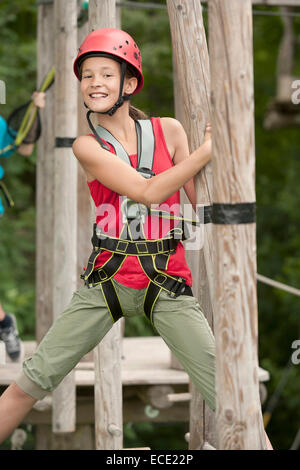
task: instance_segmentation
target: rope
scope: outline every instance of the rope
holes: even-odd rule
[[[294,295],[299,296],[300,296],[300,290],[296,288],[292,287],[277,281],[275,281],[269,278],[264,276],[257,273],[256,278],[261,282],[272,286],[273,287],[278,288],[282,290],[286,291]]]
[[[299,429],[294,440],[290,449],[291,450],[297,450],[299,448],[300,444],[300,427]]]
[[[150,2],[139,3],[135,1],[117,1],[116,4],[117,6],[124,7],[140,9],[148,9],[167,10],[167,5],[161,5]],[[286,12],[270,11],[266,11],[262,10],[252,9],[252,14],[260,16],[281,16],[300,17],[300,13],[296,12]],[[206,12],[209,10],[205,7],[202,7],[203,11]]]
[[[264,427],[266,428],[271,418],[275,408],[276,408],[280,399],[281,394],[289,378],[291,371],[292,371],[293,363],[292,364],[291,359],[290,357],[285,367],[281,377],[275,389],[275,390],[269,400],[264,413],[263,412],[263,417]]]

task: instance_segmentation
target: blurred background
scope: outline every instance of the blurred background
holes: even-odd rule
[[[278,60],[281,42],[284,34],[284,23],[278,7],[253,6],[253,30],[255,95],[256,175],[257,212],[257,255],[258,273],[294,287],[300,287],[300,105],[296,109],[287,105],[280,110],[280,118],[273,120],[270,116],[270,109],[276,107]],[[15,208],[7,209],[0,221],[0,300],[5,310],[16,315],[22,340],[33,340],[35,328],[35,224],[36,150],[28,159],[16,154],[8,159],[0,159],[1,164],[5,170],[5,181],[15,201]],[[268,394],[262,410],[270,409],[270,401],[276,389],[277,399],[267,429],[271,441],[276,449],[290,449],[300,428],[300,364],[289,365],[293,341],[300,340],[300,300],[297,296],[258,282],[259,344],[259,364],[270,372],[270,379],[266,384]],[[174,116],[171,42],[168,16],[166,9],[139,9],[127,6],[122,9],[122,28],[131,33],[141,47],[145,84],[143,93],[134,98],[133,104],[151,116]],[[36,0],[1,0],[0,5],[0,79],[6,83],[6,104],[0,104],[0,114],[5,118],[17,106],[29,100],[37,85],[36,41],[37,13]],[[187,449],[184,435],[188,430],[188,423],[173,424],[127,423],[125,427],[124,447],[136,447],[149,446],[153,449]],[[293,57],[292,75],[300,80],[300,8],[292,8]],[[155,335],[147,320],[133,319],[126,326],[125,335],[130,336]],[[26,442],[24,448],[34,449],[34,425]],[[151,0],[155,5],[166,5],[164,0]],[[207,12],[205,7],[204,18],[207,29]],[[9,448],[5,442],[0,449]]]

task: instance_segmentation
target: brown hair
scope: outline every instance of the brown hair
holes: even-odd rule
[[[148,119],[148,117],[144,112],[139,109],[135,107],[130,103],[129,104],[129,115],[132,119],[137,120],[141,120]],[[137,79],[137,74],[135,70],[132,66],[128,64],[126,70],[126,75],[125,73],[126,78],[136,77]]]

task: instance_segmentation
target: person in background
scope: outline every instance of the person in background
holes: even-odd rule
[[[19,359],[21,351],[21,344],[17,328],[16,319],[14,315],[10,313],[6,313],[0,302],[0,339],[4,342],[7,353],[11,360],[16,361]],[[14,140],[11,134],[8,130],[8,126],[6,121],[0,114],[0,149],[4,149],[8,145],[13,144]],[[24,143],[17,147],[0,154],[0,157],[9,157],[16,152],[24,156],[30,156],[34,149],[34,143]],[[45,93],[35,91],[32,96],[32,99],[35,105],[39,108],[45,108]],[[0,218],[4,213],[4,207],[0,196]],[[0,181],[4,175],[4,169],[0,164]]]

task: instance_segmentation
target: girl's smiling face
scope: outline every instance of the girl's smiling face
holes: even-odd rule
[[[121,70],[119,63],[109,58],[101,57],[90,57],[83,61],[81,68],[81,80],[80,85],[84,100],[88,107],[94,111],[105,111],[111,108],[118,99],[119,95]]]

